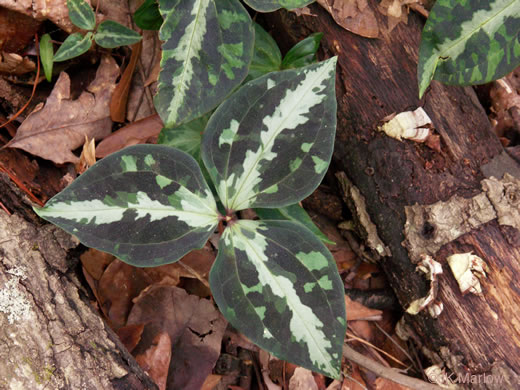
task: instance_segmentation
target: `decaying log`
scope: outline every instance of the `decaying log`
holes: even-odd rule
[[[492,133],[485,113],[472,88],[448,87],[434,81],[422,100],[418,99],[416,68],[420,33],[425,20],[411,13],[407,25],[400,24],[390,33],[383,32],[378,39],[367,39],[343,30],[320,6],[314,5],[310,9],[315,16],[298,16],[284,11],[268,16],[266,22],[277,38],[288,39],[285,48],[312,32],[324,32],[322,58],[339,55],[337,71],[338,125],[334,158],[335,169],[345,172],[352,186],[359,190],[381,242],[374,250],[381,255],[381,264],[405,311],[412,303],[428,294],[430,286],[425,274],[416,270],[417,264],[426,254],[442,265],[443,273],[438,276],[437,304],[442,302],[443,310],[435,320],[426,308],[416,315],[405,314],[405,323],[432,363],[442,362],[470,388],[520,388],[520,283],[520,231],[518,210],[520,206],[520,166],[504,150],[497,137]],[[378,130],[384,118],[391,114],[414,110],[421,106],[433,122],[433,135],[441,136],[439,145],[395,139]],[[488,265],[487,277],[480,280],[482,294],[462,293],[446,260],[451,254],[473,252]],[[348,190],[345,196],[357,215],[360,202],[354,202]],[[387,21],[376,12],[382,31]],[[375,9],[376,1],[369,1],[369,5]]]
[[[116,336],[92,307],[82,284],[76,275],[77,263],[69,254],[77,245],[68,234],[51,225],[40,226],[22,218],[18,212],[10,216],[0,209],[0,389],[18,390],[63,389],[84,389],[88,390],[111,389],[157,389],[155,385],[141,369]],[[4,175],[0,174],[2,199],[10,209],[15,206],[29,216],[30,212],[21,201],[10,202],[16,198],[23,199],[20,193],[12,194],[10,186]]]

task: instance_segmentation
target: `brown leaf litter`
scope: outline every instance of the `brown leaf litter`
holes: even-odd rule
[[[101,60],[95,79],[76,100],[70,100],[70,79],[67,73],[62,72],[45,104],[39,104],[18,129],[16,136],[11,140],[7,146],[22,149],[30,153],[59,164],[70,162],[76,163],[80,159],[71,152],[84,144],[85,137],[97,139],[102,139],[111,133],[112,125],[109,109],[109,104],[119,72],[119,68],[112,56],[104,56]]]

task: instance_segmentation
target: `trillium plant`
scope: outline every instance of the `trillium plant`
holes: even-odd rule
[[[283,60],[276,44],[252,19],[239,0],[147,0],[133,17],[141,28],[159,29],[159,37],[163,41],[161,64],[155,106],[165,125],[158,140],[164,145],[141,145],[129,147],[102,159],[36,212],[42,217],[78,237],[84,244],[113,254],[126,263],[140,267],[153,267],[177,261],[190,251],[202,247],[217,230],[221,232],[218,254],[210,273],[210,284],[215,301],[228,321],[256,344],[280,358],[335,378],[340,376],[342,348],[346,327],[344,289],[332,256],[323,243],[326,239],[297,203],[309,195],[323,179],[332,156],[336,125],[335,76],[336,57],[313,64],[320,34],[314,35],[292,48]],[[422,95],[432,79],[461,84],[487,81],[512,69],[519,56],[518,29],[518,1],[501,0],[473,3],[461,0],[438,0],[423,33],[419,63],[419,86]],[[71,57],[59,53],[80,53],[67,47],[88,49],[95,34],[97,44],[111,47],[140,40],[139,36],[110,22],[85,35],[71,35],[72,46],[63,44],[53,61]],[[95,29],[95,15],[85,0],[68,0],[69,14],[73,23],[85,30]],[[312,0],[244,0],[250,7],[260,12],[303,7]],[[489,51],[471,50],[474,40],[484,35],[490,39]],[[237,211],[254,208],[261,220],[238,219]],[[460,25],[446,24],[457,7],[461,10]],[[505,52],[493,42],[504,42]],[[51,46],[46,49],[48,60],[52,54]],[[489,52],[488,57],[481,61],[479,56]]]
[[[221,231],[217,254],[209,279],[214,300],[227,320],[256,344],[280,358],[335,378],[340,376],[342,348],[346,327],[344,288],[332,256],[318,236],[291,218],[252,220],[239,219],[236,213],[253,207],[266,216],[268,208],[279,214],[289,213],[318,186],[327,171],[332,155],[336,125],[335,72],[336,58],[294,69],[271,72],[239,86],[246,77],[253,57],[254,26],[247,12],[237,0],[160,1],[159,8],[164,20],[159,34],[164,42],[156,106],[168,130],[175,132],[213,111],[205,127],[199,149],[199,162],[184,151],[165,145],[139,145],[126,148],[99,161],[36,213],[79,238],[85,245],[113,254],[126,263],[140,267],[151,267],[176,262],[193,249],[203,247],[211,235]],[[270,9],[279,2],[254,0],[251,4]]]

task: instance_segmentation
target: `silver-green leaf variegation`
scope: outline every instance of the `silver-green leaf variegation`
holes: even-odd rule
[[[67,4],[68,14],[71,21],[74,25],[82,29],[87,30],[93,30],[95,26],[96,22],[96,17],[94,12],[92,8],[86,1],[82,0],[67,0]]]
[[[254,35],[252,22],[248,13],[238,0],[176,0],[172,1],[160,0],[159,6],[164,22],[160,30],[160,37],[164,42],[162,46],[161,71],[159,75],[158,92],[154,100],[156,108],[166,127],[172,128],[205,114],[214,108],[237,86],[243,81],[247,74],[253,51]]]
[[[127,263],[138,266],[156,266],[174,262],[193,249],[202,247],[219,222],[215,201],[195,160],[186,153],[166,146],[152,145],[139,145],[124,149],[101,160],[83,174],[64,190],[49,201],[44,208],[36,209],[37,214],[75,236],[84,244],[113,254]]]
[[[132,45],[138,42],[142,39],[141,35],[135,31],[128,28],[114,21],[107,20],[100,24],[94,36],[96,43],[103,48],[114,48],[127,45]]]
[[[339,377],[343,341],[346,329],[346,322],[343,285],[331,254],[315,235],[300,225],[289,221],[262,221],[240,220],[225,230],[220,241],[218,255],[210,274],[210,284],[215,301],[228,321],[256,344],[280,358],[335,378]]]
[[[314,2],[316,0],[244,0],[249,6],[257,11],[262,12],[269,12],[277,10],[281,8],[292,9],[301,8],[309,4]]]
[[[74,58],[83,54],[89,50],[92,45],[93,36],[92,32],[87,32],[84,37],[81,33],[74,33],[69,35],[54,55],[53,60],[55,62],[59,62],[68,60]]]
[[[216,186],[220,199],[227,210],[240,210],[252,207],[283,207],[297,202],[305,198],[318,186],[326,172],[332,155],[336,124],[335,73],[336,57],[301,69],[270,73],[246,84],[221,105],[210,118],[203,137],[202,150],[203,160]]]
[[[510,72],[520,64],[520,0],[437,0],[431,12],[423,31],[419,54],[418,76],[419,80],[419,93],[421,97],[433,79],[449,84],[465,85],[485,83],[499,78]]]

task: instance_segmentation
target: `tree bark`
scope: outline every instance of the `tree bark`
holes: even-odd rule
[[[23,196],[11,186],[6,175],[0,173],[0,191],[3,203],[10,209],[17,208],[20,212],[10,216],[0,209],[0,330],[0,389],[35,389],[157,389],[155,385],[141,369],[116,336],[93,308],[77,275],[77,260],[71,254],[78,243],[73,240],[70,235],[51,225],[38,226],[36,217],[23,201]],[[33,220],[22,219],[21,215],[31,216]]]
[[[439,278],[437,299],[444,307],[439,317],[434,320],[426,308],[416,315],[405,314],[405,320],[433,363],[444,362],[450,370],[475,388],[517,388],[520,384],[520,309],[520,289],[516,281],[520,271],[520,166],[507,153],[491,130],[488,119],[472,88],[446,86],[434,81],[422,100],[418,98],[416,69],[423,19],[411,12],[407,25],[399,24],[391,33],[383,32],[378,39],[367,39],[343,30],[321,6],[311,5],[311,11],[317,16],[299,16],[283,11],[267,16],[267,24],[276,37],[286,37],[285,48],[312,32],[323,31],[321,58],[338,55],[336,92],[338,101],[338,125],[332,169],[345,172],[348,178],[345,197],[359,223],[367,226],[366,218],[361,217],[363,202],[376,230],[371,233],[374,244],[374,253],[381,256],[380,262],[403,308],[408,309],[412,302],[428,294],[430,283],[416,268],[423,255],[429,255],[442,265],[443,273]],[[389,114],[413,110],[422,106],[432,120],[435,134],[440,135],[440,150],[411,140],[396,140],[377,129]],[[486,278],[481,279],[483,294],[462,293],[445,259],[452,254],[470,252],[483,259],[489,268]],[[376,11],[380,27],[386,28],[386,19]],[[376,1],[368,1],[370,7],[377,9]]]

